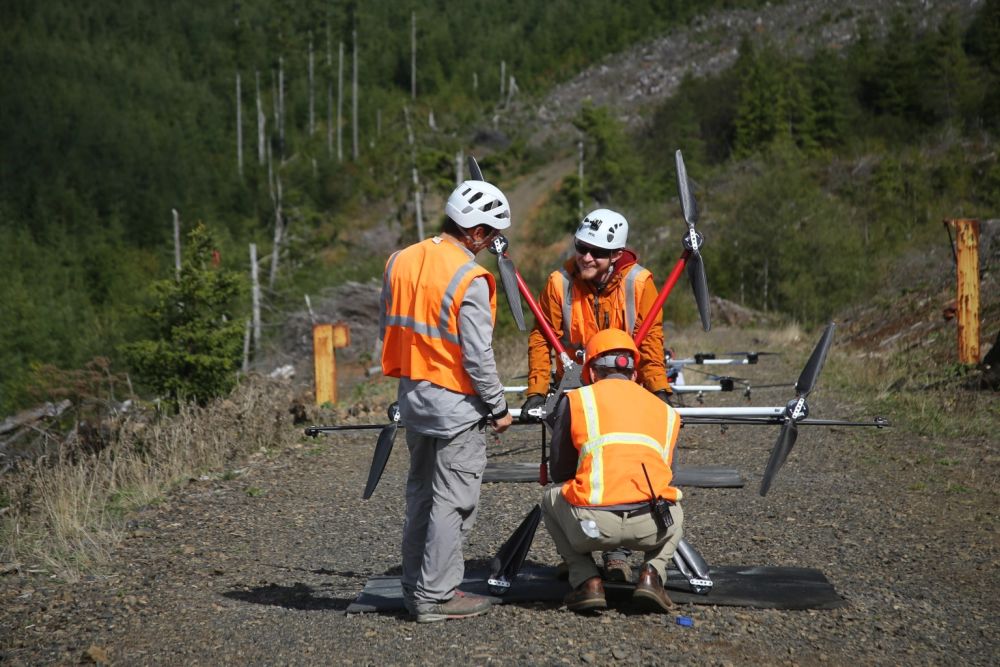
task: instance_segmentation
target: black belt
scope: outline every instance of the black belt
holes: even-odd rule
[[[630,510],[626,509],[617,509],[605,510],[622,517],[627,518],[645,515],[650,513],[651,509],[650,505],[646,504],[639,508]]]

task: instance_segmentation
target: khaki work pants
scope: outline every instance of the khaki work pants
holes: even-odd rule
[[[668,530],[660,529],[650,513],[625,518],[611,511],[573,506],[562,495],[560,485],[554,485],[544,491],[541,507],[545,524],[560,554],[569,566],[569,582],[574,589],[588,579],[600,574],[591,552],[613,550],[621,547],[644,551],[644,561],[655,568],[664,583],[667,579],[667,567],[683,534],[683,511],[678,503],[670,509],[674,522]],[[593,521],[597,537],[588,536],[580,522]]]

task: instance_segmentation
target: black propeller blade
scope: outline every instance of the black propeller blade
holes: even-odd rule
[[[470,174],[471,180],[477,180],[482,181],[484,180],[482,172],[474,156],[469,155],[467,160]]]
[[[541,516],[540,506],[536,504],[526,516],[520,525],[501,547],[491,563],[491,574],[487,581],[490,591],[498,596],[507,592],[523,564],[534,538]]]
[[[393,403],[388,410],[388,415],[391,423],[382,428],[375,449],[366,485],[362,497],[366,500],[370,498],[380,480],[392,451],[398,430],[399,412],[398,403]]]
[[[498,235],[488,250],[497,256],[498,267],[504,292],[511,312],[520,331],[527,331],[516,276],[517,272],[513,262],[507,253],[510,244],[503,235]],[[484,180],[482,172],[474,156],[468,155],[469,172],[473,180]]]
[[[693,289],[695,298],[704,331],[709,331],[711,327],[710,318],[710,304],[707,278],[700,250],[703,243],[703,237],[694,229],[699,215],[696,201],[692,194],[681,150],[677,149],[675,156],[677,175],[678,191],[684,218],[688,226],[688,232],[684,240],[684,247],[691,251],[687,261],[687,273]]]
[[[805,366],[795,385],[797,397],[788,403],[785,410],[786,418],[775,444],[771,451],[759,492],[761,496],[765,496],[769,489],[775,476],[785,462],[797,438],[797,423],[808,416],[808,406],[805,399],[815,386],[819,373],[823,366],[832,341],[835,323],[831,322],[827,327]]]
[[[504,235],[497,235],[488,250],[497,256],[497,261],[503,289],[511,312],[520,331],[526,331],[526,327],[517,280],[517,272],[513,262],[507,253],[509,243]]]

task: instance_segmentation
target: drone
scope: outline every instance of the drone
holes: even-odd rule
[[[808,397],[815,387],[833,341],[835,325],[832,321],[826,327],[794,385],[795,397],[783,405],[759,407],[676,407],[684,425],[741,425],[780,426],[780,431],[770,452],[759,489],[760,496],[766,496],[797,440],[800,426],[823,425],[885,427],[890,423],[880,416],[871,421],[850,421],[814,418],[809,415]],[[521,301],[527,304],[541,332],[563,365],[563,376],[542,407],[533,409],[523,420],[520,409],[510,409],[511,415],[523,422],[544,423],[563,394],[582,385],[581,365],[565,348],[541,309],[510,256],[508,240],[500,234],[489,249],[495,255],[507,303],[519,330],[526,331]],[[662,307],[682,273],[686,268],[704,331],[711,329],[708,285],[701,251],[705,239],[696,229],[698,210],[681,152],[675,152],[679,201],[687,230],[682,240],[683,249],[652,307],[633,337],[638,348],[655,319],[652,315]],[[498,596],[507,592],[522,566],[540,519],[540,508],[536,505],[502,546],[493,561],[488,582],[490,591]],[[355,429],[376,429],[380,431],[362,498],[369,499],[375,491],[391,453],[398,430],[406,426],[401,423],[398,405],[389,406],[387,424],[306,427],[305,435],[315,437],[321,433]],[[693,593],[708,596],[713,586],[708,562],[683,538],[674,553],[674,562]],[[729,358],[717,358],[712,353],[701,353],[690,359],[668,360],[668,366],[679,368],[689,365],[750,365],[771,352],[736,352]],[[688,386],[689,392],[732,391],[739,378],[714,377],[720,385]],[[543,426],[538,482],[543,485],[548,484],[548,467]],[[474,179],[483,180],[482,173],[474,157],[469,156],[469,172]],[[510,391],[524,391],[524,387],[505,387]],[[680,390],[686,385],[676,385],[674,391]]]

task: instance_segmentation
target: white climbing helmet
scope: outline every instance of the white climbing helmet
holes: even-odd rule
[[[445,210],[448,217],[461,227],[467,229],[484,224],[502,231],[510,226],[510,208],[507,198],[497,187],[485,181],[466,180],[450,194]]]
[[[621,214],[607,209],[598,209],[589,213],[580,224],[574,238],[593,247],[612,250],[625,249],[628,235],[628,222]]]

